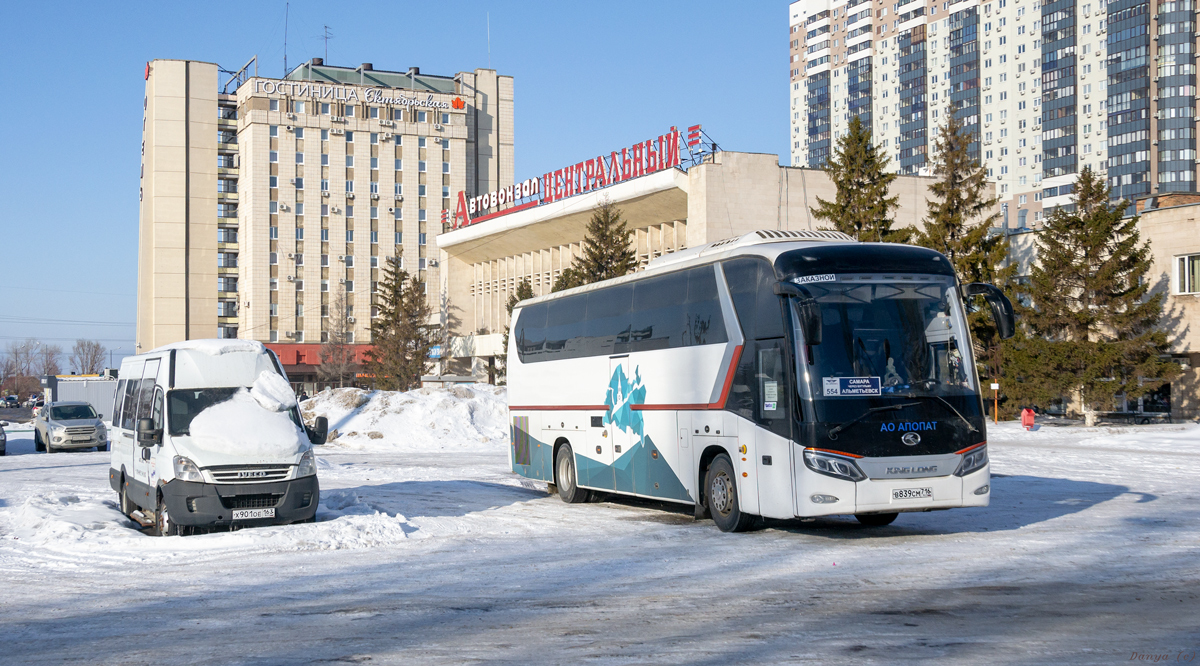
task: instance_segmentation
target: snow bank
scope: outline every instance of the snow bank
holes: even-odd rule
[[[288,382],[280,375],[274,372],[264,371],[259,376],[251,389],[251,394],[264,409],[275,412],[281,412],[296,406],[297,402],[294,394]]]
[[[243,456],[260,456],[266,459],[284,459],[302,452],[308,445],[306,434],[292,421],[287,412],[265,409],[254,392],[260,387],[257,381],[251,392],[241,388],[228,400],[209,407],[196,416],[190,426],[192,448],[219,454]]]
[[[506,389],[485,384],[474,384],[440,388],[424,388],[406,392],[368,391],[357,389],[335,389],[324,391],[301,405],[307,422],[318,416],[324,416],[329,420],[330,436],[328,445],[351,450],[373,451],[394,449],[432,451],[443,450],[493,452],[507,448],[509,436]]]

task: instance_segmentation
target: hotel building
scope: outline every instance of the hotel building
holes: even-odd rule
[[[147,64],[142,152],[137,333],[139,352],[184,339],[222,337],[260,340],[277,351],[294,380],[312,376],[320,344],[330,332],[330,304],[344,291],[351,313],[352,341],[363,350],[369,342],[373,295],[388,257],[399,257],[405,269],[424,283],[437,312],[441,276],[435,242],[457,192],[484,192],[513,184],[513,79],[484,68],[448,76],[423,74],[419,70],[381,71],[368,64],[353,68],[330,66],[315,57],[278,79],[257,76],[255,61],[233,73],[210,63],[182,60],[154,60]]]

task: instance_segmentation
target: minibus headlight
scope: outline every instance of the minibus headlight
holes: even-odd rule
[[[983,445],[964,454],[960,463],[953,475],[961,477],[979,470],[988,463],[987,446]]]
[[[176,478],[184,481],[203,482],[203,477],[200,471],[193,461],[183,456],[175,456],[173,460],[174,472]]]
[[[809,449],[805,449],[802,454],[806,467],[817,473],[836,478],[853,481],[861,481],[867,477],[852,459],[837,455]]]
[[[312,451],[308,449],[302,456],[297,468],[296,476],[299,477],[307,476],[316,474],[315,458]]]

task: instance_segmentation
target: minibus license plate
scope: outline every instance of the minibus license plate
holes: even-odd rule
[[[910,488],[908,489],[893,489],[893,500],[916,499],[928,499],[932,498],[932,488]]]
[[[263,508],[261,509],[255,509],[233,510],[233,520],[245,519],[275,518],[275,508]]]

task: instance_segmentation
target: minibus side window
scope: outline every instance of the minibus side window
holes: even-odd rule
[[[154,393],[152,417],[154,430],[162,430],[164,426],[163,411],[163,406],[164,400],[162,388],[157,388]]]
[[[135,428],[136,408],[136,403],[138,391],[140,384],[139,380],[131,379],[126,383],[123,401],[121,427],[128,430],[132,430]]]
[[[115,427],[120,427],[121,421],[121,409],[123,405],[124,395],[126,380],[123,379],[119,381],[113,398],[114,402],[111,413],[111,422]]]

